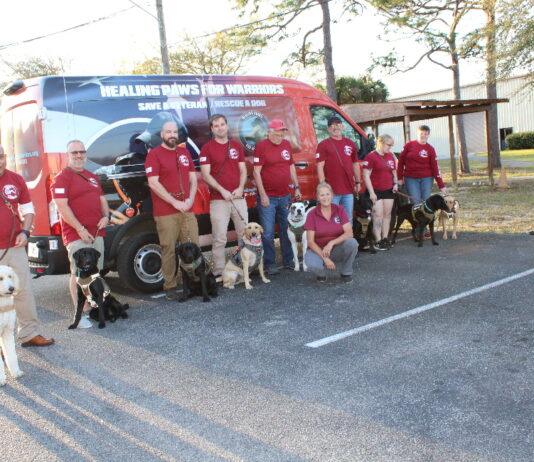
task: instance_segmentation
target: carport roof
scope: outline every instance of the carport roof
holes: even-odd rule
[[[423,120],[453,115],[480,112],[490,110],[492,104],[508,102],[508,99],[475,99],[471,100],[448,100],[444,101],[432,100],[402,101],[379,103],[363,103],[343,105],[342,108],[359,126],[374,125],[391,122],[403,122],[407,116],[411,121]]]

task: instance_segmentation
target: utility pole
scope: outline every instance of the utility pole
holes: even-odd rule
[[[158,24],[159,26],[160,44],[161,53],[162,71],[163,74],[170,74],[169,58],[166,37],[163,8],[162,4],[162,0],[156,0],[157,14]]]

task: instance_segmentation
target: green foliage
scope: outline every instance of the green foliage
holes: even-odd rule
[[[511,134],[506,137],[506,144],[509,150],[534,149],[534,132],[520,132]]]
[[[4,61],[7,66],[11,69],[13,80],[30,78],[44,76],[57,75],[65,73],[66,62],[61,58],[43,58],[35,56],[23,59],[17,62],[8,62]]]
[[[191,39],[187,39],[186,45],[169,52],[170,72],[174,74],[205,74],[209,75],[222,74],[235,74],[242,68],[247,59],[259,53],[264,45],[263,38],[246,27],[228,33],[221,32],[204,42]],[[131,73],[136,74],[148,75],[161,73],[161,61],[157,58],[151,58],[143,62],[136,64]]]
[[[389,93],[384,83],[379,80],[373,80],[370,75],[367,75],[356,78],[346,76],[336,79],[336,91],[338,104],[364,103],[379,102],[383,102],[387,100]]]

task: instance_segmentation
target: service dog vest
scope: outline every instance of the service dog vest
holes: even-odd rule
[[[105,280],[101,277],[99,273],[95,273],[85,278],[80,277],[76,277],[76,281],[78,285],[81,289],[83,294],[89,302],[90,306],[94,308],[98,308],[98,304],[96,302],[93,298],[90,289],[91,284],[97,279],[101,279],[104,289],[103,296],[104,300],[111,292],[109,287]]]
[[[257,269],[260,263],[263,253],[263,245],[255,246],[243,242],[239,242],[238,250],[231,258],[232,263],[240,268],[243,268],[243,263],[241,258],[241,254],[239,249],[246,248],[255,254],[256,258],[253,266],[249,267],[249,273]]]
[[[416,214],[417,212],[421,212],[428,220],[433,220],[435,212],[430,209],[426,206],[426,202],[425,202],[412,206],[412,216],[414,221],[417,221]]]
[[[211,269],[209,264],[205,259],[203,255],[200,255],[196,260],[189,264],[180,262],[180,267],[186,272],[188,276],[192,281],[196,282],[200,281],[200,276],[196,275],[196,270],[203,261],[204,263],[204,272],[206,275],[210,273]]]
[[[290,224],[289,227],[294,234],[298,242],[300,242],[305,231],[304,226],[305,225],[301,225],[297,227]]]

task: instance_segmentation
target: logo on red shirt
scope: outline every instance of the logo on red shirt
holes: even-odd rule
[[[283,150],[281,153],[282,158],[285,160],[290,160],[290,154],[287,150]]]
[[[232,148],[229,151],[229,157],[234,160],[238,159],[238,153],[236,149]]]
[[[16,200],[18,197],[18,191],[16,187],[16,186],[9,184],[10,185],[5,185],[3,188],[3,195],[7,198],[11,200]]]
[[[429,157],[428,156],[428,152],[424,149],[419,152],[420,157],[425,158]]]
[[[179,158],[180,163],[184,166],[187,167],[189,166],[189,161],[186,155],[180,155]]]
[[[344,148],[344,152],[347,156],[351,156],[352,154],[352,147],[347,145],[345,145]]]
[[[389,160],[388,159],[387,164],[391,169],[394,169],[395,168],[395,164],[393,160]]]
[[[89,183],[94,187],[98,187],[98,183],[96,179],[94,178],[89,178]]]
[[[339,224],[340,222],[340,217],[335,217],[334,220],[334,222]]]

